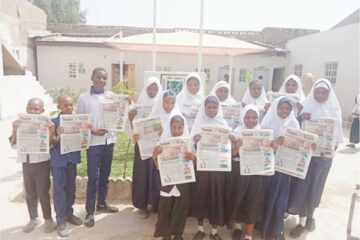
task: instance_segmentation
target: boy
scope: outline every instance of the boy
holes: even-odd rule
[[[60,146],[60,139],[61,135],[64,131],[64,128],[60,126],[60,114],[72,114],[73,108],[73,103],[72,98],[66,95],[61,95],[58,99],[58,108],[61,112],[57,117],[52,119],[52,121],[55,125],[55,135],[53,139],[53,147],[50,152],[51,156],[51,163],[53,179],[53,197],[58,228],[58,235],[62,237],[67,237],[69,234],[69,230],[66,225],[66,221],[78,226],[82,224],[82,220],[79,218],[73,215],[73,208],[72,206],[75,200],[76,188],[75,180],[77,173],[77,169],[76,164],[80,163],[81,158],[80,151],[73,152],[61,155]]]
[[[93,227],[95,223],[94,218],[95,204],[97,195],[97,210],[99,211],[112,212],[110,213],[118,212],[118,208],[108,205],[106,198],[109,181],[108,179],[110,174],[113,155],[114,145],[116,141],[116,132],[97,128],[101,103],[107,92],[104,87],[105,87],[107,80],[107,73],[105,69],[101,68],[95,68],[92,73],[91,80],[93,84],[88,92],[81,94],[78,100],[78,108],[77,113],[82,114],[90,112],[93,129],[91,138],[90,147],[87,151],[87,170],[88,178],[86,200],[86,208],[87,214],[85,220],[85,226],[89,227]]]
[[[44,219],[45,219],[44,229],[46,233],[52,232],[56,227],[51,214],[50,198],[49,194],[50,184],[50,155],[47,153],[38,153],[34,154],[18,154],[18,161],[22,163],[23,174],[26,196],[26,201],[30,219],[29,223],[23,227],[23,231],[26,233],[33,231],[40,223],[37,210],[38,200],[39,198],[41,205]],[[42,100],[38,98],[33,98],[28,101],[26,112],[29,114],[42,114],[44,111],[44,105]],[[12,123],[13,129],[12,135],[9,139],[12,147],[16,149],[16,136],[17,130],[20,124],[20,120],[17,120]],[[54,128],[54,124],[49,120],[48,124],[50,140],[52,139]]]

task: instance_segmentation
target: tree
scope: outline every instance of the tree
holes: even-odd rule
[[[33,4],[44,10],[47,15],[47,23],[66,23],[73,24],[86,23],[86,10],[81,12],[80,7],[80,0],[30,0]]]

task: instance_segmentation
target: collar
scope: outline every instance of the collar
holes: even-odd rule
[[[91,86],[90,91],[91,96],[93,94],[95,94],[100,95],[105,93],[105,89],[104,88],[100,91],[96,91],[93,86]]]

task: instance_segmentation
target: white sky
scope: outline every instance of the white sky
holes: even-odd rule
[[[262,30],[265,26],[295,28],[307,28],[323,30],[327,30],[359,8],[360,4],[360,0],[247,0],[204,0],[204,29],[211,29],[238,30],[253,30],[255,31]],[[81,0],[81,9],[88,9],[87,20],[87,24],[92,25],[103,25],[148,27],[152,27],[152,0]],[[200,10],[200,0],[157,0],[157,27],[172,27],[199,28]]]

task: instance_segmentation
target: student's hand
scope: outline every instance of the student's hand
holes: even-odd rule
[[[246,103],[242,102],[241,104],[243,108],[246,106]]]
[[[238,152],[241,147],[243,143],[242,139],[238,139],[236,142],[236,148]]]
[[[136,144],[138,142],[140,137],[139,134],[133,134],[133,140]]]
[[[298,102],[297,101],[296,106],[298,113],[300,113],[303,108],[302,104]]]
[[[47,120],[49,121],[46,123],[47,128],[48,126],[49,132],[50,133],[54,133],[55,129],[55,125],[54,124],[51,120]]]
[[[282,136],[280,136],[275,140],[278,145],[283,145],[284,141],[284,137]]]
[[[236,140],[237,141],[235,136],[233,135],[229,135],[229,138],[232,144],[236,144]]]
[[[316,149],[316,143],[315,142],[311,144],[312,151],[315,151]]]
[[[88,128],[91,130],[93,130],[93,126],[90,122],[88,125]]]
[[[90,132],[94,135],[99,136],[104,136],[107,132],[108,134],[108,130],[102,129],[96,129],[98,130],[93,130]]]
[[[20,125],[21,121],[19,120],[15,120],[12,124],[13,129],[13,133],[15,133],[15,135],[18,128]]]
[[[129,95],[126,99],[127,99],[129,105],[131,105],[131,99]]]
[[[310,120],[311,118],[311,114],[309,113],[302,113],[301,115],[301,119],[306,120]]]
[[[153,155],[154,155],[156,159],[158,155],[162,153],[163,150],[161,146],[156,146],[154,149]]]
[[[184,159],[191,160],[195,165],[196,163],[196,159],[197,159],[196,155],[190,152],[185,152],[183,156]]]
[[[271,105],[270,103],[266,103],[264,107],[264,110],[266,113]]]
[[[270,144],[270,147],[274,150],[276,150],[278,146],[278,143],[276,141],[272,140]]]
[[[163,131],[163,129],[161,127],[158,133],[158,136],[161,136]]]
[[[198,143],[200,140],[201,139],[201,135],[200,134],[196,134],[193,138],[195,143]]]
[[[129,113],[128,117],[130,122],[132,122],[137,113],[136,109],[132,109]]]
[[[62,136],[60,135],[64,133],[64,128],[60,126],[57,128],[57,135],[60,136]]]
[[[325,157],[325,154],[323,152],[320,154],[320,158],[325,161],[328,161],[330,158]]]

